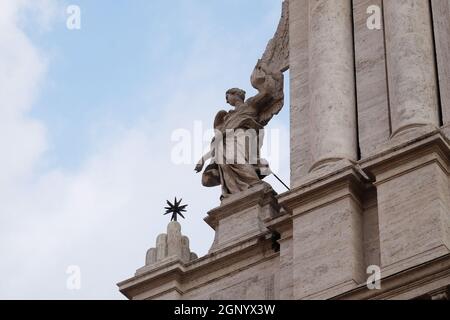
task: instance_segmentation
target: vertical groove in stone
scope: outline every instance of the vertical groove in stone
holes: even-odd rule
[[[358,120],[359,116],[358,103],[358,84],[356,80],[357,78],[357,72],[356,49],[356,25],[354,7],[355,9],[355,1],[351,0],[351,10],[352,32],[352,40],[353,58],[354,56],[353,62],[354,76],[353,74],[355,87],[354,89],[355,113],[355,117],[356,149],[356,160],[361,160],[362,154],[360,145],[359,128],[359,124]]]
[[[367,158],[377,153],[377,149],[389,142],[391,135],[389,104],[385,51],[384,23],[382,20],[382,0],[353,0],[354,20],[355,55],[356,89],[357,93],[358,139],[358,143],[361,154],[361,159]],[[371,29],[368,24],[369,18],[371,22],[379,18],[380,20],[380,29]],[[378,7],[380,16],[370,7]]]
[[[307,175],[311,166],[310,116],[309,113],[310,108],[309,95],[309,71],[308,35],[309,15],[308,11],[309,4],[309,0],[297,0],[293,1],[289,1],[289,39],[290,93],[290,144],[291,154],[290,158],[291,184],[292,187],[298,186]]]
[[[312,150],[312,170],[324,164],[342,159],[355,160],[357,156],[355,95],[354,60],[352,8],[351,0],[334,1],[322,0],[310,0],[309,15],[310,20],[309,33],[309,61],[310,67],[309,71],[310,83],[309,87],[310,99]]]
[[[432,34],[432,38],[434,58],[435,64],[434,62],[435,71],[436,83],[437,97],[438,119],[438,124],[440,128],[443,124],[443,118],[441,100],[440,86],[439,77],[438,61],[437,50],[437,43],[435,26],[433,8],[431,0],[428,0],[430,11],[429,9],[431,24]]]
[[[389,132],[391,136],[393,132],[392,128],[391,109],[391,103],[389,89],[389,79],[387,75],[388,75],[388,63],[386,58],[387,56],[387,50],[386,31],[385,8],[384,1],[386,0],[381,0],[382,12],[382,27],[383,33],[384,55],[385,67],[386,83],[387,99],[389,116],[388,114],[389,120]]]
[[[442,125],[446,125],[450,124],[450,44],[450,0],[431,0],[432,12],[434,27],[434,33],[436,52],[436,56],[440,93]]]
[[[438,103],[433,40],[429,2],[421,0],[385,0],[384,4],[388,69],[389,89],[391,104],[392,131],[394,136],[408,129],[425,126],[437,127],[439,123],[438,110]]]

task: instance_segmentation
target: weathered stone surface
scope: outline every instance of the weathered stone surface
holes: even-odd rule
[[[189,239],[181,234],[181,225],[176,221],[172,221],[167,225],[167,234],[160,234],[157,238],[155,248],[150,248],[147,252],[145,262],[145,266],[137,271],[138,274],[142,273],[150,269],[158,266],[166,262],[176,261],[180,261],[183,263],[187,263],[193,260],[197,259],[197,255],[189,250]]]
[[[360,198],[362,183],[358,174],[350,167],[346,170],[324,181],[320,180],[307,185],[301,186],[281,198],[281,204],[291,212],[293,217],[293,267],[294,299],[308,299],[329,298],[356,287],[364,278],[363,210]]]
[[[353,0],[354,14],[355,62],[357,89],[357,102],[359,141],[359,147],[362,159],[374,154],[377,147],[388,142],[391,134],[391,130],[387,76],[386,72],[385,43],[383,25],[380,30],[374,29],[372,30],[367,27],[367,20],[369,16],[367,13],[368,6],[378,6],[382,10],[383,0]]]
[[[309,2],[309,68],[310,118],[312,165],[310,171],[327,164],[343,159],[356,160],[357,156],[355,87],[353,45],[352,8],[350,0],[333,1],[323,0],[315,0]]]
[[[276,260],[272,260],[265,262],[261,262],[260,264],[246,268],[239,273],[231,274],[226,277],[219,279],[213,283],[192,290],[185,295],[189,299],[198,299],[229,300],[268,300],[275,299],[278,286],[273,272],[277,266]]]
[[[303,178],[307,175],[312,165],[312,161],[310,119],[309,66],[309,55],[308,46],[309,38],[308,34],[309,26],[308,10],[307,9],[309,0],[298,0],[294,1],[289,1],[289,40],[290,62],[290,101],[291,105],[290,114],[290,124],[291,138],[290,136],[291,162],[290,170],[291,172],[291,186],[296,187],[301,183]]]
[[[271,247],[271,239],[256,239],[218,252],[214,252],[184,265],[178,260],[169,260],[152,268],[145,269],[134,277],[124,281],[119,284],[120,289],[128,298],[141,300],[146,299],[237,299],[245,300],[250,299],[266,300],[271,299],[279,299],[279,277],[277,273],[279,263],[277,254]]]
[[[428,126],[434,128],[439,127],[438,106],[438,97],[437,90],[435,57],[433,39],[431,15],[429,1],[417,0],[385,0],[384,5],[386,40],[386,51],[388,66],[389,88],[392,126],[392,134],[397,135],[406,130],[419,128]]]
[[[379,232],[381,260],[384,275],[386,276],[450,253],[450,202],[449,177],[449,159],[450,151],[449,147],[439,134],[407,144],[399,150],[387,154],[382,158],[373,163],[367,163],[367,168],[375,176],[378,200]]]
[[[450,124],[450,44],[450,0],[431,0],[433,15],[435,44],[436,48],[437,66],[439,78],[439,87],[443,120],[443,125]]]
[[[296,188],[311,171],[333,162],[345,159],[352,161],[357,159],[357,142],[355,88],[353,45],[352,9],[351,1],[320,1],[299,0],[290,2],[290,13],[289,28],[291,91],[291,185]]]
[[[366,299],[389,300],[430,299],[443,293],[447,292],[450,282],[450,255],[446,255],[424,264],[403,271],[389,277],[384,278],[381,283],[381,288],[378,290],[368,290],[365,284],[361,284],[358,288],[335,297],[335,299],[346,300],[362,300]]]
[[[278,214],[278,206],[273,189],[267,183],[262,183],[246,191],[223,200],[221,206],[208,212],[208,217],[204,220],[216,231],[215,240],[209,252],[216,251],[256,237],[267,234],[270,231],[264,226],[263,221]]]
[[[151,265],[156,263],[157,261],[157,249],[155,248],[150,248],[147,252],[145,265]]]
[[[189,238],[186,236],[182,236],[181,243],[181,260],[184,261],[190,261],[191,259],[191,255],[189,243]]]
[[[376,188],[371,188],[365,190],[362,197],[363,211],[363,233],[364,259],[366,267],[371,265],[380,266],[380,249],[379,228],[378,209],[377,196],[377,192]]]
[[[166,258],[168,254],[167,247],[167,234],[162,234],[157,237],[156,243],[157,257],[157,261],[160,261]]]
[[[182,253],[182,243],[181,226],[178,222],[174,221],[173,221],[168,225],[167,230],[167,245],[168,251],[167,255],[171,257],[172,256],[174,256],[181,259]]]
[[[293,299],[293,291],[294,287],[293,276],[293,248],[292,225],[292,221],[290,218],[286,219],[285,213],[281,218],[281,223],[276,223],[270,226],[271,230],[276,230],[280,234],[280,238],[278,241],[280,248],[278,277],[279,281],[279,298],[283,300],[288,300]]]

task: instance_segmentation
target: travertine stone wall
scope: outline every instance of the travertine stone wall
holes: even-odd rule
[[[352,0],[335,1],[323,0],[309,0],[309,30],[308,34],[309,60],[309,84],[310,104],[309,123],[312,163],[311,170],[328,163],[343,159],[356,160],[357,155],[356,124],[355,86],[354,69],[352,13]]]
[[[380,266],[380,248],[379,227],[377,195],[377,190],[373,187],[365,190],[362,197],[363,215],[363,239],[364,257],[365,267],[373,265]]]
[[[294,273],[294,298],[299,299],[319,299],[330,298],[339,293],[344,292],[357,286],[363,279],[364,268],[363,263],[362,238],[362,213],[358,205],[349,198],[334,203],[330,206],[322,207],[300,216],[294,220],[294,263],[293,267]]]
[[[350,0],[335,1],[317,0],[296,0],[290,2],[290,63],[291,85],[291,184],[296,187],[308,173],[321,166],[341,159],[356,160],[357,156],[355,86],[353,44],[352,5]]]
[[[182,248],[184,243],[182,241],[181,229],[181,225],[177,222],[170,222],[167,228],[167,246],[168,256],[175,256],[181,259],[183,250]]]
[[[277,272],[279,266],[277,259],[270,259],[262,262],[255,265],[249,266],[236,273],[230,273],[227,277],[223,277],[211,282],[188,291],[183,297],[187,299],[197,299],[206,300],[210,299],[217,300],[264,300],[279,299],[279,287],[278,282],[279,276]],[[208,277],[207,273],[198,276],[197,280],[201,283],[204,277]]]
[[[412,173],[408,173],[385,182],[380,182],[378,186],[379,191],[380,217],[381,259],[382,265],[386,267],[403,260],[442,246],[449,246],[447,221],[448,222],[448,188],[448,179],[447,175],[438,164],[431,164]],[[420,180],[416,179],[417,175],[421,176]]]
[[[343,1],[291,0],[289,6],[289,36],[291,91],[291,184],[295,187],[307,178],[312,168],[329,158],[355,158],[354,151],[358,151],[361,159],[372,156],[391,143],[391,139],[411,130],[429,131],[441,124],[450,125],[450,20],[450,0],[365,0]],[[366,11],[371,5],[381,8],[381,29],[369,29],[366,24],[371,14]],[[348,106],[356,103],[357,124],[352,120]],[[354,81],[356,77],[356,101],[352,102],[351,85]],[[350,133],[353,129],[358,130],[358,140],[355,147],[354,138]],[[349,20],[353,15],[353,30]],[[353,8],[349,7],[348,3],[353,3]]]
[[[176,221],[172,221],[167,225],[167,234],[160,234],[157,238],[155,248],[151,248],[147,251],[144,270],[152,267],[157,264],[169,259],[179,260],[184,262],[188,262],[197,258],[196,254],[190,251],[189,243],[189,239],[181,234],[181,225]]]
[[[423,126],[439,127],[438,94],[436,76],[435,53],[434,49],[432,24],[430,8],[430,2],[422,0],[384,0],[384,12],[386,39],[386,52],[388,72],[392,128],[392,134],[396,135],[406,130]]]
[[[287,208],[292,214],[292,244],[293,260],[292,264],[293,276],[293,295],[295,299],[326,299],[355,288],[363,281],[365,268],[364,254],[363,215],[363,206],[360,198],[361,184],[357,174],[350,167],[339,175],[332,177],[326,182],[320,179],[298,188],[292,192],[281,197],[281,205]]]
[[[444,125],[450,125],[450,21],[450,0],[431,0],[433,14],[435,42],[436,48],[436,53],[438,65],[439,84],[443,122]]]
[[[309,74],[308,29],[309,29],[308,6],[308,0],[296,0],[294,1],[289,1],[289,28],[290,72],[290,99],[291,103],[290,110],[290,125],[291,137],[290,142],[291,170],[291,186],[294,187],[300,184],[309,171],[312,165],[312,148],[310,125]]]
[[[354,8],[354,24],[356,71],[357,104],[358,118],[359,140],[359,147],[362,159],[375,153],[376,148],[387,143],[390,140],[391,130],[386,67],[384,33],[381,18],[381,29],[368,29],[367,24],[368,15],[367,11],[370,6],[374,5],[380,7],[380,14],[384,5],[382,0],[353,0]]]
[[[294,287],[293,276],[293,247],[292,228],[282,233],[281,237],[278,241],[280,245],[279,270],[279,288],[280,292],[279,297],[283,300],[288,300],[293,299],[293,291]]]
[[[215,231],[215,238],[209,252],[214,252],[236,244],[246,240],[270,231],[263,224],[264,220],[277,215],[280,211],[275,197],[275,193],[268,183],[262,183],[261,184],[223,200],[220,206],[208,212],[208,216],[205,220]]]
[[[448,154],[442,153],[437,147],[428,147],[425,139],[422,146],[409,154],[393,156],[387,164],[381,167],[374,166],[371,170],[376,176],[376,185],[378,196],[379,232],[381,260],[381,265],[386,276],[393,273],[398,272],[446,254],[450,253],[450,200]]]
[[[147,259],[149,265],[156,262],[157,261],[160,261],[166,258],[168,254],[167,251],[167,234],[161,234],[157,237],[156,244],[156,255],[157,259],[156,261],[148,260]],[[149,249],[152,250],[152,249],[153,248]]]

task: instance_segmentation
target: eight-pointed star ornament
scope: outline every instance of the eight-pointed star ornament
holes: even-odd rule
[[[172,213],[171,220],[172,221],[177,221],[177,216],[179,215],[184,219],[185,219],[184,214],[183,216],[182,212],[186,212],[186,210],[185,208],[189,205],[181,205],[182,200],[181,198],[178,202],[177,200],[176,196],[173,204],[171,202],[167,200],[168,207],[165,207],[166,211],[164,214],[165,215]]]

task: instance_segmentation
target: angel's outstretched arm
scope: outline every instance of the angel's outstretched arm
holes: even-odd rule
[[[223,136],[220,131],[216,130],[216,132],[215,136],[212,140],[211,144],[211,148],[208,152],[204,154],[198,162],[195,168],[195,171],[198,172],[202,171],[203,168],[206,161],[210,160],[214,155],[214,149],[212,146],[216,144],[221,142],[223,138]]]

